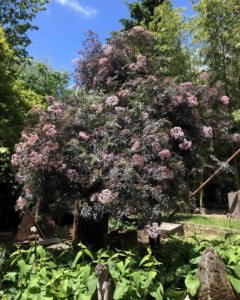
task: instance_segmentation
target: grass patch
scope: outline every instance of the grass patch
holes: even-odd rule
[[[236,219],[224,217],[215,217],[207,215],[206,216],[200,215],[202,216],[197,215],[185,214],[177,214],[170,219],[172,220],[163,220],[166,221],[177,222],[189,224],[203,225],[214,226],[226,229],[240,230],[240,219]]]

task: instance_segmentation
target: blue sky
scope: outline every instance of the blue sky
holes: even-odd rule
[[[122,25],[118,22],[120,18],[129,16],[128,10],[124,0],[50,0],[46,11],[38,13],[34,23],[39,26],[39,31],[30,32],[29,36],[32,42],[28,49],[30,56],[48,62],[58,69],[64,69],[70,72],[73,70],[72,64],[72,60],[78,56],[77,52],[81,47],[82,42],[84,39],[84,34],[88,28],[98,33],[100,39],[104,42],[105,38],[109,36],[111,31],[120,29]],[[174,7],[186,7],[190,12],[190,0],[173,0]]]

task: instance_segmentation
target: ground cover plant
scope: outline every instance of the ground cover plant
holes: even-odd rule
[[[184,299],[188,293],[194,298],[197,294],[199,283],[196,273],[201,254],[207,247],[212,246],[218,251],[226,266],[229,280],[236,292],[240,294],[240,261],[239,257],[240,235],[228,234],[224,237],[218,238],[213,241],[202,240],[197,236],[185,239],[181,237],[173,236],[164,241],[159,249],[143,248],[135,249],[130,251],[102,249],[95,253],[80,243],[76,252],[71,248],[62,252],[46,250],[39,245],[20,247],[14,252],[6,257],[4,262],[1,292],[1,299],[80,299],[96,299],[96,278],[94,268],[98,262],[107,263],[116,284],[114,299],[166,299],[171,300]]]

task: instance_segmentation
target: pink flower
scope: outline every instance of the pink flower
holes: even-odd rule
[[[80,132],[79,133],[79,137],[83,140],[88,140],[90,137],[86,132],[82,131]]]
[[[55,136],[57,134],[57,130],[55,129],[55,125],[51,124],[45,124],[42,130],[45,134],[46,136],[51,137]]]
[[[52,113],[56,115],[57,115],[61,114],[63,110],[62,111],[63,106],[64,105],[60,102],[55,101],[53,104],[54,105],[49,106],[47,110]]]
[[[212,138],[213,136],[213,132],[212,127],[204,126],[203,125],[203,129],[202,127],[204,137],[208,138]]]
[[[187,97],[188,103],[189,106],[192,107],[198,106],[198,102],[196,97],[193,95]]]
[[[174,176],[173,172],[166,166],[161,166],[159,169],[159,170],[161,174],[161,179],[172,179]]]
[[[143,166],[144,162],[144,158],[143,156],[138,154],[134,154],[132,158],[133,165],[136,166],[140,167]]]
[[[67,178],[72,182],[77,182],[79,179],[79,175],[77,171],[73,169],[69,169],[67,172]]]
[[[112,202],[113,198],[113,196],[112,192],[108,189],[105,189],[98,195],[98,199],[100,203],[105,204],[110,204],[108,203]]]
[[[180,150],[187,150],[191,148],[192,144],[192,142],[185,139],[184,140],[183,142],[178,145],[180,146],[178,146]]]
[[[134,152],[139,149],[140,146],[140,142],[138,138],[134,143],[131,148],[131,151]]]
[[[142,120],[144,120],[148,119],[149,115],[149,113],[147,112],[142,112],[141,115]]]
[[[32,168],[36,168],[40,166],[45,164],[45,160],[43,159],[43,155],[38,153],[34,151],[32,151],[30,155],[30,167]]]
[[[107,106],[116,106],[118,104],[119,100],[119,98],[117,96],[113,95],[114,96],[109,96],[106,100],[105,102]]]
[[[119,117],[123,117],[125,115],[126,109],[127,108],[121,107],[117,106],[119,107],[115,107],[115,111]]]
[[[183,99],[182,95],[176,95],[173,100],[172,103],[173,106],[176,107],[180,104],[183,103]]]
[[[126,98],[130,96],[130,91],[126,89],[127,90],[122,90],[118,92],[118,96],[122,98]]]
[[[36,114],[40,114],[42,111],[41,107],[37,106],[35,106],[27,113],[31,115]]]
[[[96,202],[97,198],[98,200],[98,195],[100,194],[97,193],[93,193],[95,194],[92,194],[90,198],[90,202]]]
[[[179,138],[184,137],[184,133],[181,128],[182,127],[175,127],[170,130],[170,134],[174,139],[178,139]]]
[[[108,56],[112,54],[113,52],[113,46],[112,46],[108,44],[107,44],[102,47],[102,48],[104,55]]]
[[[201,78],[199,79],[208,80],[209,78],[209,73],[207,72],[202,72],[199,77]]]
[[[74,58],[72,61],[73,66],[74,65],[78,65],[80,61],[80,59],[78,58]]]
[[[133,27],[133,28],[130,30],[138,33],[142,33],[145,32],[145,31],[143,27],[138,25],[138,26]]]
[[[193,84],[192,82],[184,82],[180,84],[180,87],[185,88],[191,87]]]
[[[236,133],[235,132],[232,136],[232,138],[231,138],[233,142],[240,142],[240,134]]]
[[[147,66],[147,61],[146,56],[140,54],[140,55],[137,56],[137,62],[135,63],[130,64],[129,66],[130,70],[135,71],[145,71]]]
[[[21,137],[24,142],[28,141],[29,137],[26,132],[23,131],[21,135]]]
[[[162,160],[166,159],[170,157],[171,157],[171,152],[167,149],[162,149],[164,150],[160,151],[158,155],[159,155]]]
[[[224,105],[228,105],[229,104],[229,100],[230,100],[228,96],[222,96],[220,99],[220,100]]]
[[[23,210],[26,204],[26,202],[24,198],[23,199],[21,195],[17,200],[16,202],[16,206],[17,210]]]
[[[208,91],[209,95],[212,96],[217,96],[218,92],[216,88],[209,88]]]
[[[19,166],[21,163],[21,156],[18,154],[14,154],[13,156],[12,154],[11,163],[13,166]]]
[[[37,134],[33,134],[32,136],[31,134],[27,142],[26,141],[26,145],[30,146],[34,146],[39,139],[38,135]]]
[[[108,58],[104,57],[103,57],[99,59],[99,65],[101,66],[105,66],[108,62]]]
[[[153,223],[150,225],[149,223],[146,227],[146,231],[149,237],[155,239],[159,236],[161,231],[160,232],[160,227],[158,223]]]

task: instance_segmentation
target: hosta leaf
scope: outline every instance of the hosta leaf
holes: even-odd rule
[[[200,283],[199,278],[195,275],[190,275],[192,274],[188,275],[187,276],[185,279],[185,284],[191,296],[195,296],[197,293],[198,289],[200,285]]]

